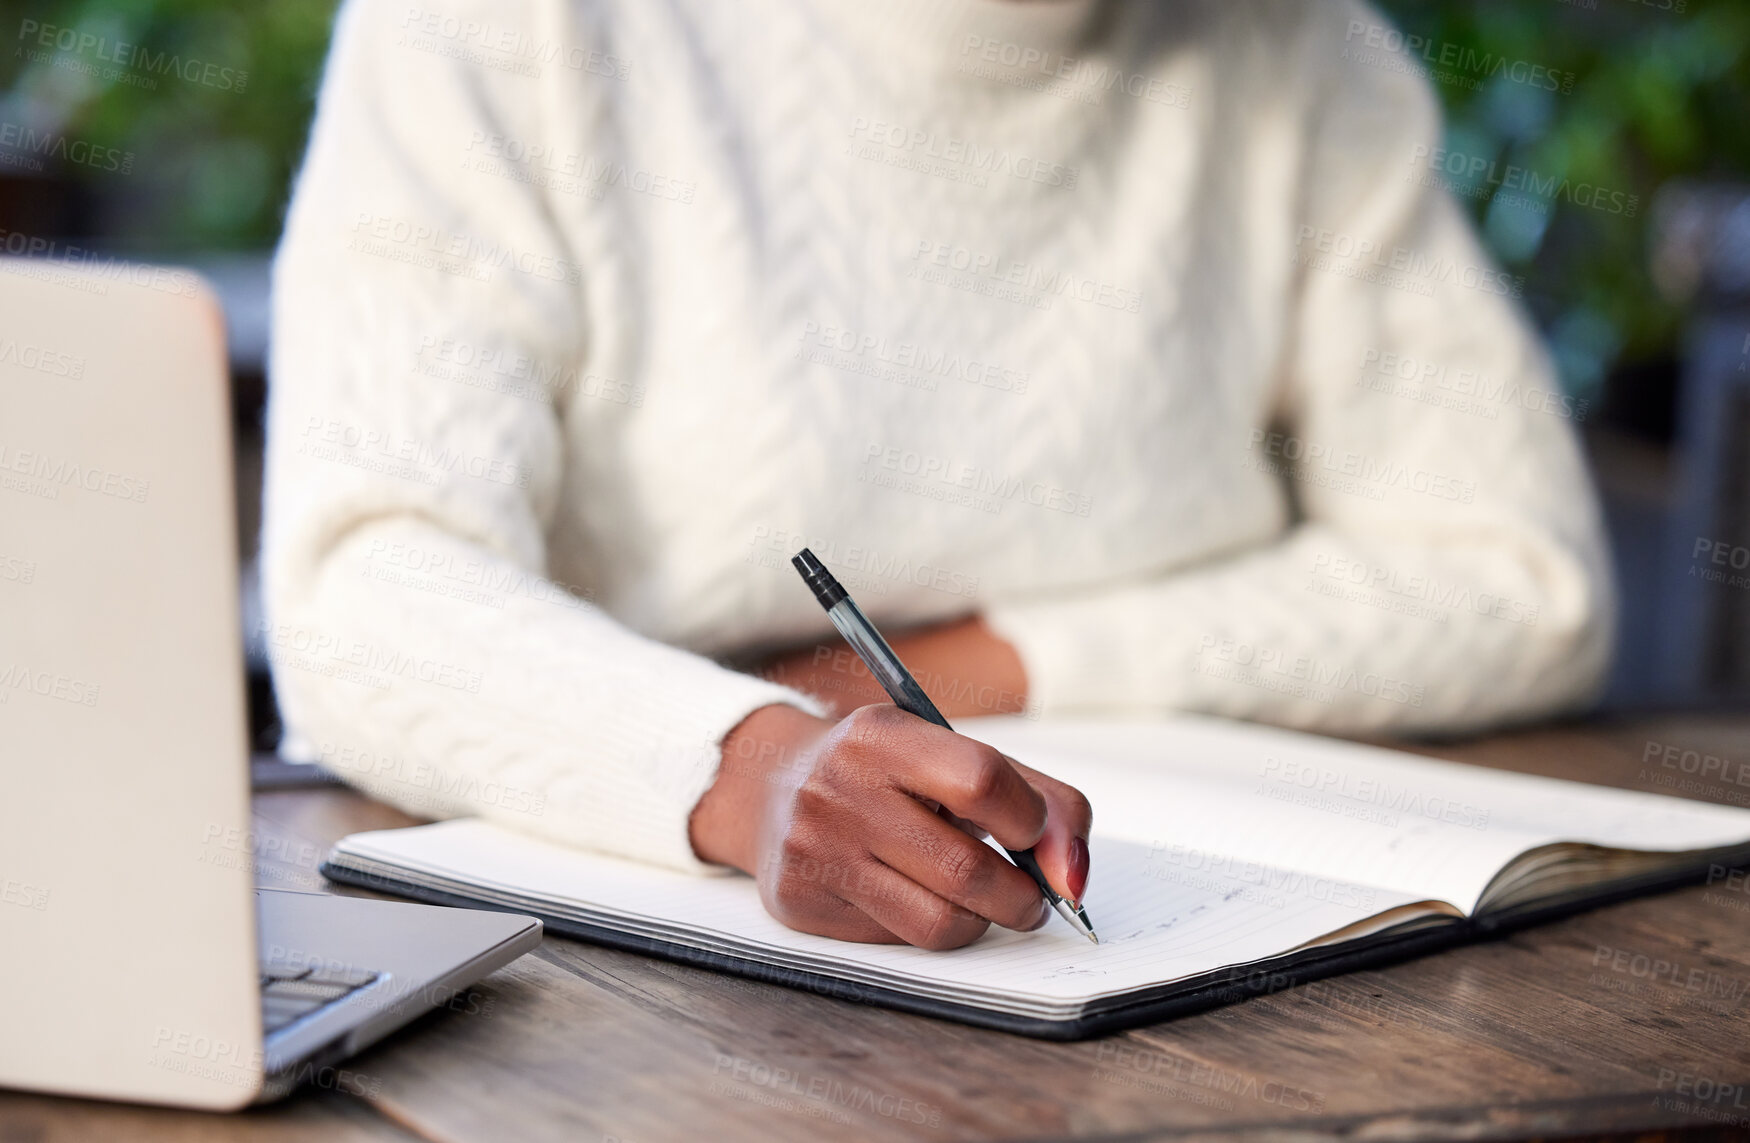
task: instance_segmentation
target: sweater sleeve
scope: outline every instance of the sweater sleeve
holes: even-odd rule
[[[1263,252],[1294,264],[1286,293],[1288,338],[1274,419],[1221,449],[1234,465],[1279,473],[1297,510],[1294,523],[1272,544],[1188,569],[1068,599],[1012,599],[990,609],[987,621],[1016,646],[1028,674],[1030,699],[1040,710],[1185,709],[1337,732],[1468,730],[1546,714],[1583,703],[1600,682],[1612,643],[1612,593],[1597,507],[1569,419],[1576,407],[1561,395],[1536,335],[1512,301],[1518,284],[1490,262],[1458,208],[1429,175],[1426,159],[1440,145],[1438,112],[1426,84],[1386,51],[1359,51],[1382,19],[1359,2],[1322,6],[1297,49],[1315,75],[1294,221],[1281,230],[1293,247]]]
[[[688,839],[688,815],[715,775],[722,737],[756,707],[785,702],[819,713],[815,700],[635,634],[546,574],[546,545],[562,481],[564,387],[542,379],[576,375],[588,351],[582,315],[591,275],[554,221],[552,203],[516,161],[561,97],[581,123],[602,115],[602,106],[577,108],[578,69],[613,83],[614,61],[565,18],[566,5],[468,2],[411,9],[381,0],[350,0],[341,11],[307,156],[277,259],[263,556],[264,636],[288,730],[342,776],[381,799],[428,816],[476,814],[559,841],[700,871]],[[521,52],[528,45],[561,45],[559,53]]]

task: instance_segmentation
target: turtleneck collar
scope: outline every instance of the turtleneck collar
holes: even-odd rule
[[[1075,57],[1088,34],[1101,0],[806,0],[827,20],[898,67],[943,77],[966,72],[975,63],[1020,69],[1054,68],[1066,57]]]

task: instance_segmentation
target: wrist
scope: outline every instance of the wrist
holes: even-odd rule
[[[791,785],[787,775],[801,772],[804,757],[834,724],[788,704],[775,704],[755,709],[723,737],[717,776],[694,808],[689,821],[689,837],[696,855],[702,860],[753,872],[759,835],[775,796]]]
[[[1025,710],[1027,683],[1024,667],[1016,649],[976,616],[900,637],[892,644],[946,717],[956,718],[1015,713]]]

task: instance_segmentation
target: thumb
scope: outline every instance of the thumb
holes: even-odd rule
[[[1059,895],[1079,905],[1085,893],[1090,871],[1088,840],[1091,828],[1092,810],[1087,798],[1075,788],[1014,761],[1007,759],[1044,798],[1047,808],[1045,830],[1034,848],[1035,856],[1048,881]]]

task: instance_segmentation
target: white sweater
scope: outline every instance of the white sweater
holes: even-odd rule
[[[759,705],[813,701],[719,664],[723,658],[831,634],[787,557],[810,544],[886,630],[979,612],[1020,651],[1032,713],[1195,710],[1347,733],[1465,729],[1534,716],[1585,700],[1608,660],[1611,607],[1596,506],[1545,354],[1440,182],[1437,107],[1413,65],[1380,49],[1381,17],[1356,2],[1001,0],[351,0],[343,10],[276,271],[264,573],[276,683],[292,737],[370,793],[426,815],[475,813],[568,842],[693,869],[686,818],[714,777],[721,737]]]

